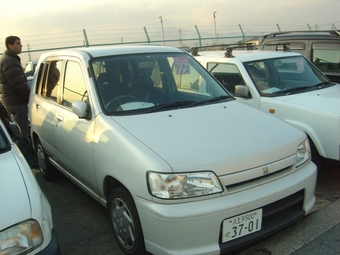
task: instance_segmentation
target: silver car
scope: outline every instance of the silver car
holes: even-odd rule
[[[316,166],[311,162],[309,144],[305,134],[292,126],[251,106],[238,102],[189,54],[176,48],[146,45],[145,46],[93,47],[45,53],[40,58],[32,86],[29,105],[29,115],[31,122],[31,135],[43,177],[50,181],[57,177],[56,171],[60,171],[100,203],[108,208],[115,236],[121,249],[127,254],[142,254],[146,251],[155,254],[216,254],[234,250],[267,236],[299,220],[311,211],[315,201]]]

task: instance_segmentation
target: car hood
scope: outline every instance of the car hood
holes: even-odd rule
[[[305,136],[302,132],[275,117],[243,103],[234,101],[210,105],[170,111],[123,117],[112,117],[123,127],[151,150],[165,160],[175,172],[185,171],[212,170],[218,174],[230,173],[274,162],[295,154],[297,146],[304,140]]]
[[[4,153],[0,154],[0,160],[1,164],[0,171],[0,203],[1,207],[0,212],[0,230],[27,219],[31,218],[31,210],[29,197],[26,188],[26,184],[24,180],[18,163],[15,157],[11,151]]]
[[[295,94],[287,96],[278,97],[274,98],[279,101],[288,103],[290,104],[294,104],[301,107],[306,107],[314,112],[318,112],[333,113],[340,114],[340,84],[327,88],[312,91],[308,92]]]

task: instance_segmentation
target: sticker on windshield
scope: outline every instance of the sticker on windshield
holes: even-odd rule
[[[296,58],[297,71],[300,73],[302,73],[304,70],[304,63],[302,58]]]
[[[190,74],[190,70],[189,59],[186,57],[175,57],[174,60],[174,65],[176,72],[176,74]]]

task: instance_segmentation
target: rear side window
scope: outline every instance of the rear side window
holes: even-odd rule
[[[326,72],[335,72],[340,73],[340,42],[330,43],[325,43],[319,42],[321,43],[313,43],[312,48],[312,61],[321,71]]]
[[[207,64],[207,69],[230,93],[235,94],[235,86],[238,85],[245,85],[245,83],[241,74],[238,68],[235,64],[221,63],[214,63],[212,62]]]
[[[59,94],[60,94],[59,89],[61,82],[60,78],[60,74],[62,69],[63,62],[60,60],[55,60],[51,61],[47,61],[41,64],[41,67],[39,68],[38,83],[37,93],[42,96],[51,100],[58,102],[60,97]]]

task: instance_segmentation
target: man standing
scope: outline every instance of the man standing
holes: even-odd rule
[[[28,162],[32,169],[37,166],[33,158],[32,149],[29,137],[28,103],[30,90],[29,89],[26,76],[23,71],[20,57],[17,55],[21,53],[22,47],[20,38],[16,36],[8,36],[5,41],[6,49],[0,60],[0,97],[3,104],[7,109],[11,115],[13,121],[15,121],[19,126],[21,130],[21,138],[16,141],[16,143]]]

